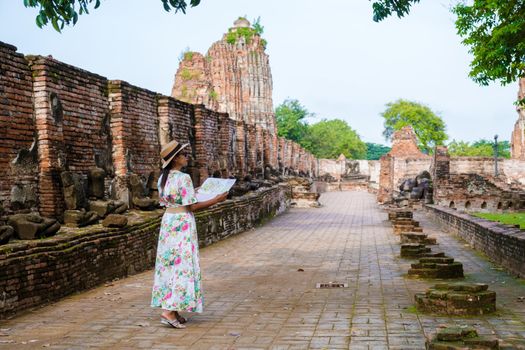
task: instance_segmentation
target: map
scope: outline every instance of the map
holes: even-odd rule
[[[234,184],[236,180],[232,179],[208,178],[202,185],[198,190],[196,197],[199,202],[207,201],[213,198],[218,195],[229,191]]]

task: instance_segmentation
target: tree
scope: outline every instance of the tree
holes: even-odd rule
[[[474,81],[481,85],[486,85],[490,82],[499,80],[502,85],[506,85],[515,81],[519,78],[525,76],[525,0],[475,0],[471,6],[460,2],[453,8],[453,12],[457,15],[456,26],[458,34],[465,39],[461,42],[469,47],[469,51],[474,57],[469,75]]]
[[[275,113],[277,126],[278,136],[294,141],[300,144],[304,147],[305,146],[304,141],[305,137],[308,132],[308,126],[305,120],[305,118],[313,116],[298,100],[292,99],[294,100],[287,99],[276,108]]]
[[[483,139],[472,143],[462,141],[458,141],[454,140],[449,143],[448,148],[449,154],[452,156],[459,156],[482,157],[494,157],[494,145],[492,141]],[[505,158],[510,158],[510,141],[502,141],[498,143],[498,156]]]
[[[412,126],[419,140],[419,147],[423,152],[430,153],[436,145],[441,145],[448,137],[445,131],[445,125],[442,119],[437,115],[427,106],[414,102],[400,99],[393,103],[386,104],[387,109],[380,115],[385,119],[383,135],[387,140],[391,140],[393,133],[403,127],[408,125]]]
[[[366,143],[367,148],[367,152],[366,157],[367,160],[378,160],[382,157],[381,156],[387,153],[391,150],[391,147],[386,146],[379,144],[374,143],[370,143]]]
[[[78,15],[89,14],[89,7],[93,4],[93,9],[97,9],[101,5],[101,0],[24,0],[24,7],[39,7],[39,12],[36,18],[36,25],[41,28],[50,22],[56,31],[61,32],[65,25],[75,25],[78,20]],[[180,11],[185,13],[188,3],[192,7],[198,6],[201,0],[160,0],[165,10],[169,12],[173,9],[177,12]]]
[[[468,2],[458,1],[451,11],[458,16],[455,23],[458,35],[465,39],[461,42],[468,47],[473,58],[469,75],[475,82],[481,85],[487,85],[491,82],[498,81],[503,85],[514,82],[525,75],[525,24],[525,0],[473,0]],[[395,12],[400,18],[409,13],[411,6],[420,0],[381,0],[373,3],[374,21],[381,21]],[[525,99],[518,102],[525,105]]]
[[[410,12],[410,9],[413,3],[417,3],[421,0],[381,0],[379,1],[374,1],[372,5],[373,9],[374,15],[373,14],[374,21],[378,22],[388,17],[394,13],[400,18],[403,17]]]
[[[366,155],[366,144],[361,140],[359,136],[345,121],[338,119],[327,120],[325,119],[310,126],[307,138],[308,140],[306,148],[319,158],[337,158],[340,154],[344,154],[346,158],[359,159],[365,159]]]

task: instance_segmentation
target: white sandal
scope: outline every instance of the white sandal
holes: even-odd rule
[[[177,329],[183,329],[187,327],[181,323],[176,319],[172,320],[170,320],[162,316],[161,317],[161,323],[165,325],[169,325],[170,326]]]

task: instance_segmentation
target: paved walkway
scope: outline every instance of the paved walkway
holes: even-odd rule
[[[320,201],[325,205],[318,209],[293,209],[262,227],[223,241],[201,250],[205,297],[205,313],[192,316],[186,330],[175,330],[159,325],[159,311],[149,308],[152,272],[142,273],[72,297],[0,324],[0,349],[75,349],[98,348],[125,349],[260,349],[424,349],[425,336],[432,334],[439,326],[458,323],[474,325],[481,333],[503,337],[525,338],[525,305],[516,300],[525,294],[525,285],[489,263],[455,238],[439,231],[438,227],[420,214],[418,218],[426,231],[437,237],[442,249],[464,263],[468,280],[485,282],[498,292],[498,314],[490,317],[463,319],[418,315],[413,309],[413,295],[432,285],[432,281],[413,280],[405,277],[410,261],[400,259],[398,241],[386,219],[386,214],[377,207],[374,196],[361,192],[324,193]],[[315,288],[317,282],[348,282],[348,288],[326,290]]]

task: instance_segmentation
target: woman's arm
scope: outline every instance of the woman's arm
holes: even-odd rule
[[[227,198],[228,192],[219,195],[207,201],[199,202],[196,203],[189,206],[188,207],[189,210],[193,212],[194,211],[201,209],[207,208],[213,205],[223,201]]]

